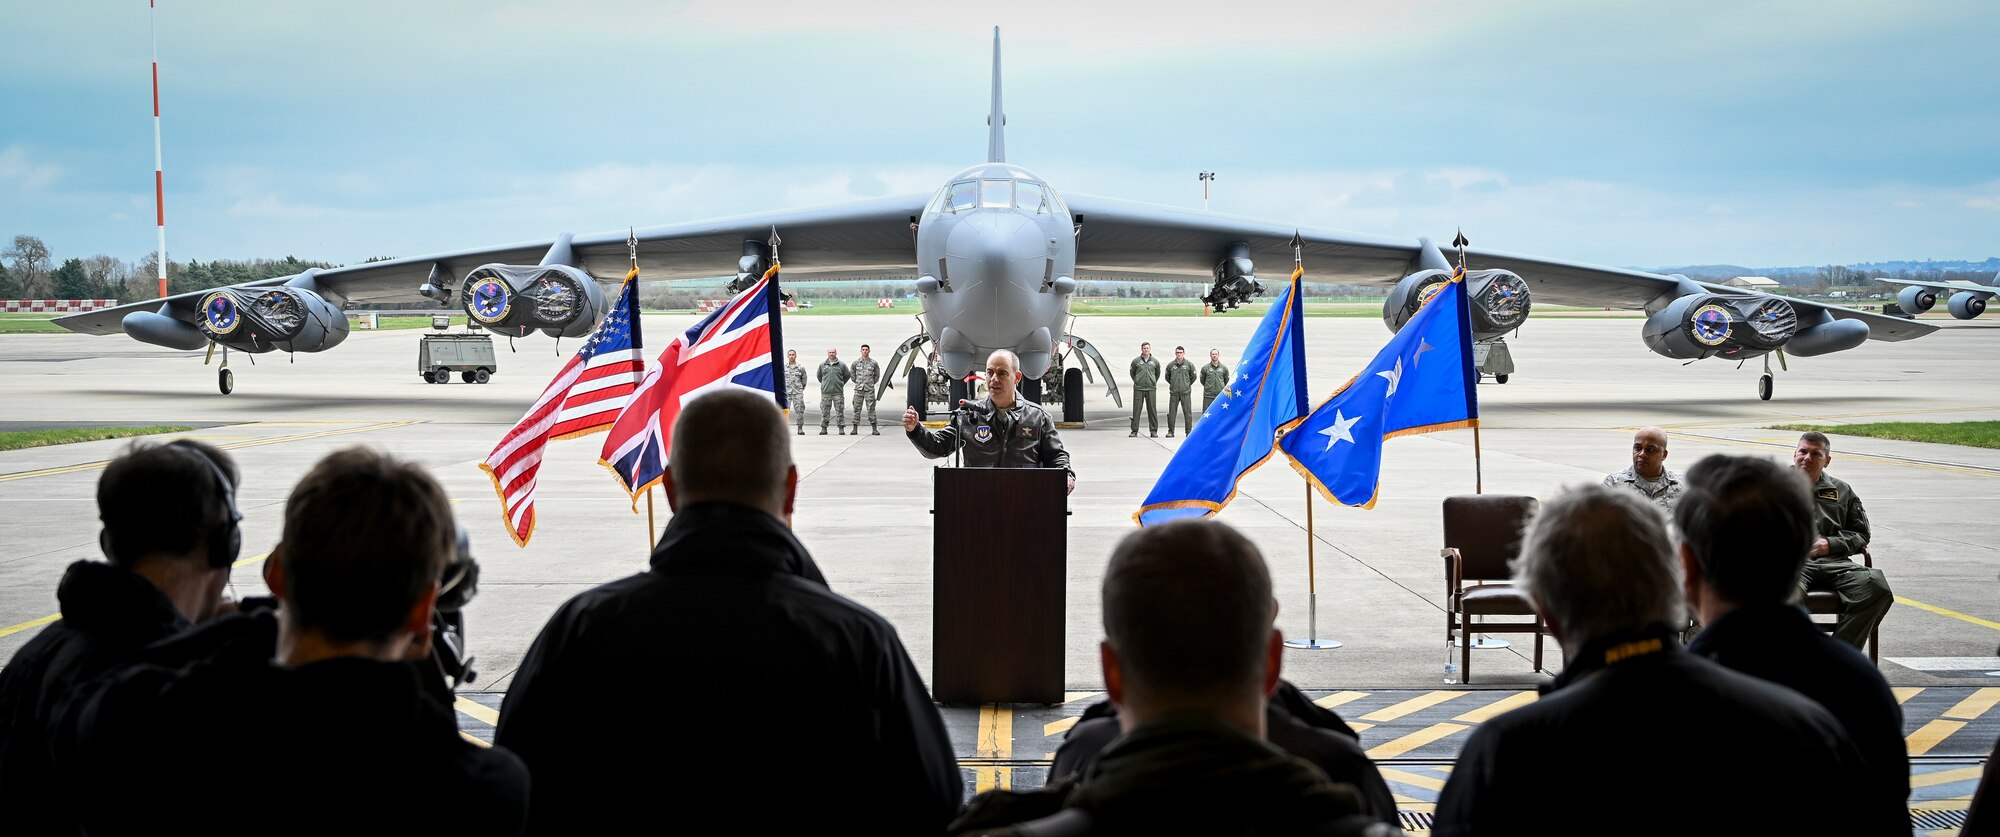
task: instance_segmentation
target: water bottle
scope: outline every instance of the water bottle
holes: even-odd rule
[[[1454,685],[1460,683],[1458,664],[1452,660],[1447,660],[1444,664],[1444,683]]]

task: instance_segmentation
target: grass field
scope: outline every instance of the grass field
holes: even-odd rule
[[[65,428],[45,430],[0,432],[0,451],[12,450],[80,442],[179,432],[191,430],[191,426],[167,425],[130,427]]]
[[[57,333],[69,333],[65,330],[51,322],[56,315],[45,313],[0,313],[0,334]]]
[[[1988,448],[2000,448],[2000,421],[1973,421],[1969,422],[1934,423],[1918,422],[1893,422],[1835,425],[1788,424],[1776,426],[1770,429],[1797,431],[1817,430],[1823,433],[1838,435],[1851,435]]]

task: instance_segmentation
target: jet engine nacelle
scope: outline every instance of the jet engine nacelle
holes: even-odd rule
[[[172,316],[154,312],[138,311],[126,315],[122,321],[122,330],[129,336],[142,342],[174,349],[189,350],[199,349],[208,344],[209,339],[197,326]]]
[[[226,288],[213,291],[200,298],[198,327],[207,342],[219,343],[240,351],[259,353],[277,350],[289,352],[317,352],[332,348],[345,340],[349,332],[348,320],[340,308],[314,291],[296,287],[264,287],[260,288]]]
[[[1492,339],[1518,328],[1526,319],[1531,309],[1529,286],[1517,274],[1503,270],[1479,270],[1467,272],[1466,280],[1472,318],[1472,330],[1476,340]],[[1384,322],[1392,332],[1400,330],[1434,294],[1451,281],[1452,272],[1440,269],[1426,269],[1407,275],[1392,290],[1385,302],[1383,312]]]
[[[469,318],[495,333],[521,337],[537,329],[553,337],[580,337],[590,333],[608,310],[607,298],[595,280],[582,270],[566,265],[524,266],[488,264],[471,271],[462,284],[461,297]]]
[[[1679,359],[1695,359],[1717,356],[1733,359],[1755,357],[1785,346],[1798,330],[1798,316],[1792,305],[1783,299],[1766,296],[1731,297],[1713,294],[1688,294],[1648,317],[1643,327],[1642,336],[1647,347],[1663,356]]]
[[[1919,286],[1907,286],[1898,292],[1897,297],[1899,307],[1905,312],[1913,315],[1923,313],[1933,308],[1937,300],[1937,294],[1935,290]]]
[[[1948,310],[1956,319],[1967,320],[1980,316],[1986,308],[1986,300],[1982,295],[1971,292],[1960,292],[1949,298],[1948,305]]]
[[[1784,345],[1784,352],[1798,356],[1815,356],[1855,348],[1868,340],[1870,329],[1866,322],[1859,320],[1841,320],[1830,319],[1820,324],[1801,330]]]

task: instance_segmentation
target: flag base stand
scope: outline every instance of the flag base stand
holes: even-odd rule
[[[1476,636],[1472,641],[1470,646],[1472,650],[1495,649],[1511,647],[1512,643],[1508,641],[1484,636]],[[1459,647],[1461,643],[1460,638],[1455,637],[1447,643],[1451,647]]]
[[[1336,640],[1326,639],[1318,639],[1316,635],[1316,592],[1309,595],[1309,638],[1305,640],[1287,640],[1283,643],[1286,647],[1313,650],[1325,650],[1343,647],[1343,643]]]

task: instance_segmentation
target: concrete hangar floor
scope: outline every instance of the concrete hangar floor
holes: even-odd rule
[[[596,460],[595,440],[556,442],[544,468],[534,543],[519,550],[505,536],[492,486],[476,465],[578,344],[534,338],[499,347],[500,370],[490,385],[425,384],[414,369],[419,331],[361,332],[326,355],[232,357],[237,392],[220,397],[199,352],[173,352],[114,338],[61,335],[0,336],[0,421],[206,424],[188,434],[228,448],[248,474],[240,491],[246,554],[233,582],[240,595],[263,592],[257,563],[277,538],[286,492],[316,458],[345,445],[370,444],[431,466],[471,530],[483,575],[467,626],[483,675],[459,701],[464,729],[485,738],[520,658],[553,608],[581,589],[644,568],[649,533]],[[1511,344],[1517,371],[1506,385],[1481,384],[1485,490],[1546,496],[1625,466],[1632,427],[1658,423],[1671,434],[1670,467],[1684,467],[1711,451],[1785,456],[1796,434],[1765,428],[1787,422],[2000,420],[2000,390],[1975,360],[2000,355],[2000,329],[1960,326],[1920,340],[1792,361],[1770,402],[1756,400],[1757,361],[1740,370],[1717,360],[1683,366],[1644,349],[1637,318],[1535,317]],[[1285,676],[1355,723],[1414,819],[1421,822],[1469,728],[1532,697],[1536,682],[1523,634],[1508,648],[1475,652],[1471,685],[1444,686],[1440,498],[1473,490],[1472,433],[1462,430],[1390,441],[1379,506],[1367,511],[1316,504],[1318,636],[1346,642],[1337,650],[1287,652]],[[1959,811],[2000,728],[2000,578],[2000,451],[1836,436],[1832,472],[1855,485],[1875,526],[1874,555],[1900,598],[1881,629],[1881,667],[1903,701],[1918,787],[1912,806]],[[817,436],[817,393],[809,393],[808,436],[792,438],[802,479],[795,526],[836,589],[887,616],[928,678],[931,662],[929,467],[892,426],[903,402],[900,382],[880,407],[884,436]],[[1106,556],[1181,438],[1131,438],[1101,382],[1088,386],[1088,428],[1063,431],[1080,479],[1071,503],[1066,670],[1070,701],[1054,706],[949,707],[946,712],[972,788],[1040,783],[1047,755],[1101,688],[1095,645],[1101,634],[1097,590]],[[93,491],[100,469],[126,442],[106,441],[0,453],[0,509],[9,524],[0,548],[0,661],[10,657],[56,609],[55,585],[68,562],[98,556]],[[1306,487],[1286,466],[1267,463],[1221,518],[1256,540],[1273,569],[1287,637],[1307,635]],[[1120,372],[1143,340],[1165,359],[1181,343],[1198,364],[1213,347],[1232,365],[1255,321],[1244,316],[1084,318],[1078,325]],[[882,360],[914,324],[899,315],[789,317],[784,334],[809,366],[835,346],[846,361],[867,341]],[[1356,372],[1387,336],[1372,318],[1308,318],[1309,375],[1317,400]],[[670,335],[687,316],[648,316],[648,335]]]

